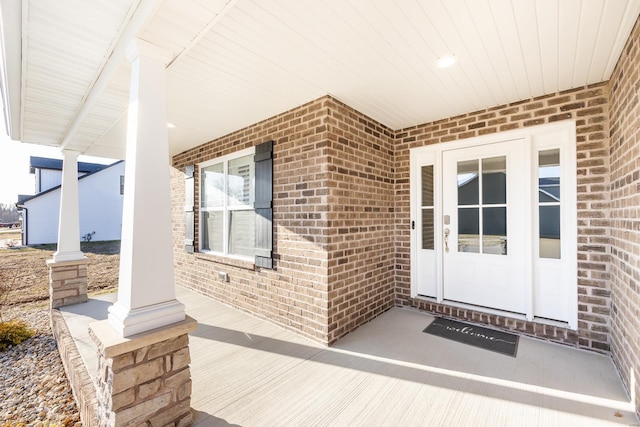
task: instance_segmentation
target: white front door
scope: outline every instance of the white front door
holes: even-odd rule
[[[526,279],[529,275],[526,266],[527,247],[529,234],[527,213],[530,211],[525,168],[525,148],[524,139],[442,151],[442,183],[443,187],[441,228],[443,235],[443,299],[452,301],[523,314],[526,312]]]

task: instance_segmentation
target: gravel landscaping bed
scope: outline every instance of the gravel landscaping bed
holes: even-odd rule
[[[60,357],[57,345],[51,330],[49,312],[49,273],[46,263],[55,250],[55,244],[32,247],[0,248],[0,282],[12,284],[8,298],[0,308],[3,320],[21,319],[27,322],[36,332],[34,336],[20,344],[0,353],[0,427],[62,427],[81,426],[79,415]],[[81,249],[90,261],[88,268],[88,287],[90,293],[107,290],[115,290],[117,286],[120,241],[82,243]]]
[[[58,351],[57,344],[51,332],[48,307],[41,304],[26,304],[8,308],[3,311],[3,319],[24,319],[36,332],[34,336],[21,344],[0,353],[0,421],[0,426],[37,426],[58,427],[81,426],[79,415]]]

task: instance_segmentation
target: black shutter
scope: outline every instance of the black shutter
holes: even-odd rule
[[[195,190],[194,179],[194,172],[195,168],[193,164],[185,167],[185,204],[184,208],[185,214],[185,251],[189,253],[194,253],[194,233],[195,229],[194,212],[194,206],[195,202],[194,197]]]
[[[256,146],[254,159],[255,167],[255,208],[256,216],[255,239],[255,265],[259,267],[273,269],[272,251],[273,247],[273,231],[272,218],[273,210],[272,206],[273,184],[273,161],[272,157],[273,147],[273,141],[268,141]]]

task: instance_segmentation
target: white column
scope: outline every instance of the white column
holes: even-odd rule
[[[78,169],[77,162],[78,152],[62,149],[63,160],[59,218],[57,251],[53,255],[54,262],[60,262],[77,260],[81,260],[85,258],[80,249],[79,203],[78,194]]]
[[[165,51],[141,40],[133,40],[127,51],[127,57],[132,63],[126,154],[125,178],[118,300],[109,310],[109,321],[119,334],[125,337],[168,325],[185,319],[184,305],[175,299],[170,194],[170,171],[166,108],[165,65],[171,57]]]

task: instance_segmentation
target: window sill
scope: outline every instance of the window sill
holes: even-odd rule
[[[212,262],[244,269],[249,270],[255,271],[256,269],[254,262],[252,261],[242,259],[227,257],[210,253],[202,252],[196,252],[195,255],[196,259]]]

